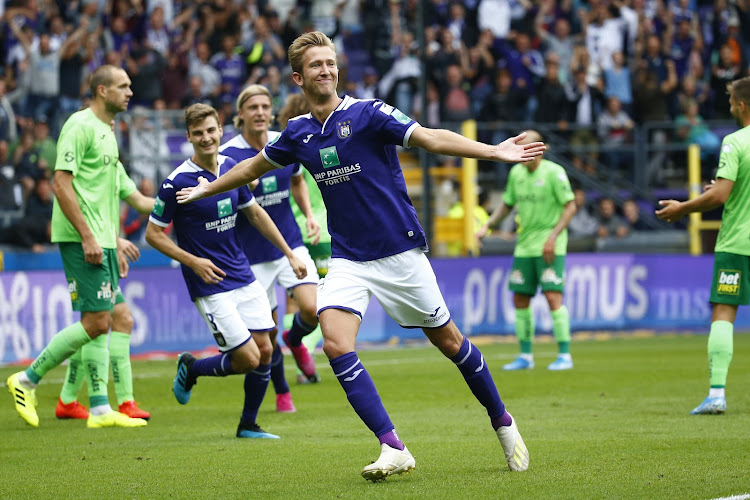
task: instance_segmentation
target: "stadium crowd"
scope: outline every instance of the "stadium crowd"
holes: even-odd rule
[[[125,69],[133,80],[131,109],[179,110],[199,102],[217,107],[223,122],[229,125],[237,95],[248,84],[261,83],[270,89],[277,112],[289,93],[298,92],[291,79],[285,49],[298,34],[314,29],[326,32],[338,43],[343,92],[358,98],[380,98],[431,127],[473,118],[488,124],[479,140],[498,142],[517,132],[524,124],[555,129],[555,136],[583,152],[572,156],[570,166],[595,176],[598,164],[627,171],[635,162],[617,146],[634,142],[634,128],[643,123],[675,121],[674,129],[651,129],[650,143],[698,143],[708,152],[717,151],[720,139],[704,120],[730,120],[725,84],[749,73],[750,29],[750,0],[426,0],[14,0],[0,1],[0,215],[0,241],[36,249],[47,240],[51,203],[49,180],[55,161],[55,139],[65,119],[88,101],[88,75],[105,62]],[[594,232],[620,234],[634,224],[609,222],[605,212]],[[665,159],[655,154],[647,168],[649,181],[659,183],[658,169]],[[428,73],[425,97],[420,96],[418,81],[424,68]],[[424,48],[417,43],[419,26],[424,26]],[[626,219],[639,207],[621,208]],[[138,170],[123,157],[126,168]]]

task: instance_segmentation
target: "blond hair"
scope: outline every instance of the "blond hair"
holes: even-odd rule
[[[247,100],[257,95],[263,95],[267,96],[272,104],[273,100],[271,94],[267,87],[259,84],[252,84],[242,90],[237,99],[236,104],[236,111],[237,115],[233,118],[233,125],[239,132],[243,126],[243,120],[239,117],[239,113],[242,107]],[[272,115],[271,119],[273,119]]]
[[[288,50],[288,59],[293,72],[302,74],[304,55],[308,48],[316,46],[330,47],[336,56],[336,50],[335,46],[328,36],[319,31],[314,31],[298,36],[290,46]]]
[[[217,124],[220,124],[218,112],[211,106],[201,103],[197,103],[188,107],[185,111],[185,120],[187,132],[190,133],[190,127],[199,123],[210,116],[213,116],[216,120]]]
[[[309,104],[303,94],[290,94],[287,98],[283,108],[279,112],[277,121],[279,126],[282,130],[287,127],[287,122],[292,118],[310,112]]]

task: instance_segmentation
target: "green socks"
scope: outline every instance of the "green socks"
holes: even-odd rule
[[[566,354],[570,353],[570,341],[571,339],[569,314],[565,305],[563,305],[558,309],[550,312],[553,320],[553,333],[557,341],[560,354]]]
[[[712,388],[725,388],[727,376],[733,353],[733,324],[727,321],[714,321],[711,325],[710,333],[708,341],[708,352],[710,379],[710,384]]]
[[[117,400],[119,405],[126,401],[134,400],[133,392],[132,373],[130,357],[130,335],[120,332],[112,331],[110,335],[109,352],[109,356]]]
[[[87,379],[90,404],[91,408],[108,404],[107,390],[109,365],[109,358],[107,342],[109,336],[105,335],[100,335],[82,348],[82,360],[87,372]]]
[[[65,328],[56,334],[49,343],[32,364],[26,371],[27,376],[32,383],[38,384],[41,379],[50,370],[60,365],[63,361],[71,356],[82,346],[92,342],[80,321]]]
[[[65,377],[60,396],[60,398],[64,404],[69,404],[77,400],[78,394],[82,385],[85,380],[86,374],[82,361],[82,349],[78,349],[73,355],[68,358],[68,365]]]
[[[530,308],[525,308],[523,309],[516,309],[515,329],[518,340],[519,339],[521,351],[522,354],[530,354],[532,351],[532,342],[535,331],[534,319]]]

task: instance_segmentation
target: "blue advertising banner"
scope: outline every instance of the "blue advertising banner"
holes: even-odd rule
[[[661,330],[708,330],[711,312],[709,302],[712,262],[711,256],[604,254],[574,254],[567,257],[565,302],[569,310],[573,330],[627,330],[643,328]],[[158,351],[171,352],[202,349],[214,346],[213,337],[189,298],[179,268],[131,269],[129,278],[121,282],[123,293],[131,308],[135,322],[131,342],[133,354]],[[67,285],[62,271],[0,272],[0,363],[11,363],[34,358],[57,331],[79,318],[71,309]],[[504,256],[448,260],[434,259],[432,264],[453,319],[465,334],[512,334],[515,314],[511,294],[508,289],[512,258]],[[366,313],[357,342],[383,342],[423,337],[422,331],[402,329],[387,316],[377,301],[373,299]],[[531,301],[538,331],[551,332],[552,322],[544,297],[540,293]],[[738,329],[750,329],[750,308],[740,308],[736,323]],[[278,289],[279,313],[283,315],[284,293]]]

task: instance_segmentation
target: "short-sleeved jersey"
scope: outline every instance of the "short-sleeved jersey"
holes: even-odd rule
[[[543,159],[535,172],[529,172],[528,168],[522,164],[516,164],[511,168],[503,200],[508,206],[517,206],[518,238],[514,252],[515,257],[542,257],[544,244],[560,218],[565,204],[574,199],[569,180],[563,167],[553,162]],[[555,255],[565,255],[567,250],[567,229],[564,229],[556,238]]]
[[[291,209],[290,202],[291,177],[301,175],[302,171],[301,166],[297,164],[268,172],[259,178],[259,183],[253,191],[254,198],[267,212],[278,228],[288,245],[293,248],[303,245],[302,236]],[[283,257],[283,253],[269,241],[245,218],[239,218],[237,225],[237,235],[251,265],[275,260]],[[259,152],[248,143],[242,135],[238,134],[221,147],[220,152],[238,162],[256,156]],[[268,131],[268,143],[278,140],[280,132]]]
[[[721,226],[715,247],[715,252],[725,252],[743,255],[750,255],[750,125],[726,136],[722,143],[717,176],[735,182],[724,206]]]
[[[57,157],[55,169],[70,171],[73,176],[73,187],[83,216],[98,244],[103,248],[116,248],[116,238],[119,228],[119,194],[117,166],[119,162],[119,153],[116,138],[109,124],[101,121],[90,108],[72,114],[64,124],[57,143]],[[81,236],[64,214],[56,197],[53,206],[51,242],[81,242]]]
[[[227,274],[218,284],[207,284],[189,267],[182,265],[182,271],[191,299],[208,296],[246,286],[255,280],[248,261],[236,237],[236,222],[239,211],[255,202],[250,191],[246,186],[187,204],[177,204],[176,194],[180,189],[197,185],[199,176],[211,181],[216,180],[214,174],[202,168],[189,159],[171,173],[162,183],[149,220],[162,227],[167,227],[173,221],[178,247],[196,256],[209,259]],[[219,176],[224,174],[236,164],[231,158],[219,155]]]
[[[135,183],[128,175],[124,167],[121,162],[118,162],[117,168],[118,172],[118,195],[120,200],[124,200],[127,198],[137,190]]]
[[[401,253],[410,249],[427,246],[425,235],[408,194],[397,154],[396,145],[408,146],[410,135],[420,125],[398,110],[378,100],[359,100],[346,96],[323,125],[309,113],[290,120],[277,141],[264,147],[262,153],[266,159],[278,168],[299,161],[311,173],[319,187],[328,212],[328,226],[332,239],[332,257],[357,261],[369,261]]]

